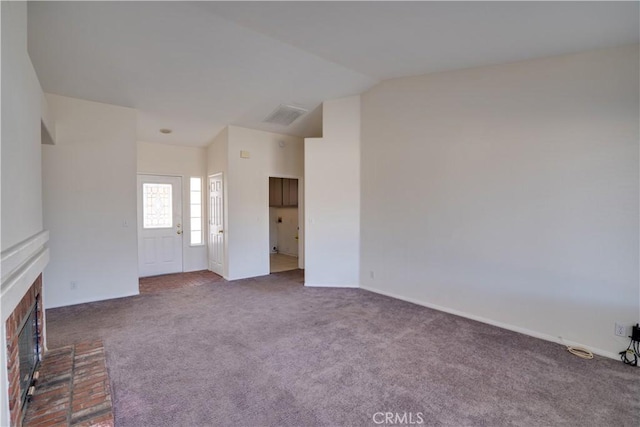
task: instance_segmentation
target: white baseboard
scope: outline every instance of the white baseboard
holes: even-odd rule
[[[593,353],[601,356],[617,360],[621,360],[619,354],[610,352],[602,349],[596,348],[562,338],[521,327],[513,325],[446,307],[412,298],[402,296],[392,292],[384,291],[374,288],[366,286],[360,286],[362,289],[429,308],[469,319],[526,335],[567,346],[582,347],[587,349]]]
[[[345,284],[347,285],[327,284],[322,284],[310,283],[306,282],[304,287],[310,287],[331,288],[346,288],[351,289],[360,287],[359,285]]]
[[[125,293],[120,295],[110,296],[105,298],[101,297],[97,298],[92,298],[84,299],[66,304],[47,306],[46,305],[45,310],[66,307],[84,304],[98,302],[102,302],[111,300],[115,299],[126,298],[132,297],[140,295],[139,291],[131,293]]]
[[[280,251],[282,252],[277,252],[280,254],[292,257],[298,258],[298,255],[296,254],[286,252]]]

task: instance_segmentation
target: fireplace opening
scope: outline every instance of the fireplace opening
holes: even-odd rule
[[[32,385],[34,373],[38,366],[40,358],[40,343],[38,319],[38,302],[39,298],[36,297],[35,302],[29,311],[28,316],[24,319],[23,324],[19,326],[18,343],[18,348],[20,383],[20,400],[23,406],[30,395],[29,390]]]

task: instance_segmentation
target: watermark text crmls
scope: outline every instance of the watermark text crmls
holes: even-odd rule
[[[373,414],[372,419],[375,424],[380,425],[422,425],[425,421],[425,415],[421,412],[393,412],[387,411],[385,412],[377,412]]]

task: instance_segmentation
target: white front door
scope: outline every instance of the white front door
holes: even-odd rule
[[[209,247],[209,269],[219,275],[224,276],[224,270],[223,266],[224,262],[224,225],[223,211],[224,207],[223,180],[222,174],[220,174],[209,177],[209,237],[208,241]]]
[[[183,271],[182,258],[183,237],[182,218],[182,177],[146,175],[138,175],[138,242],[139,276],[143,277],[174,273]]]

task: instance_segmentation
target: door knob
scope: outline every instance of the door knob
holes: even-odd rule
[[[221,234],[223,233],[223,230],[219,230],[218,233]]]
[[[177,232],[178,235],[181,235],[182,233],[181,229],[180,231],[179,229]]]

